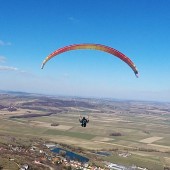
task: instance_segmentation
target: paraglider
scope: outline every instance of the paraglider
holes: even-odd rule
[[[87,118],[83,117],[82,119],[82,116],[80,116],[79,121],[80,122],[82,127],[86,127],[87,123],[89,123],[89,117]]]
[[[57,56],[62,53],[73,50],[86,49],[98,50],[103,51],[107,53],[109,53],[125,62],[125,63],[129,65],[134,72],[137,78],[138,76],[138,71],[135,65],[127,56],[115,49],[111,47],[99,44],[75,44],[67,46],[66,46],[62,48],[60,48],[55,51],[49,55],[45,58],[42,64],[41,69],[43,69],[46,63],[51,59],[56,56]],[[84,117],[82,118],[80,115],[79,121],[82,127],[86,127],[87,123],[89,123],[89,116],[88,118]]]
[[[46,57],[42,64],[41,68],[43,69],[46,63],[52,58],[60,54],[71,50],[86,49],[90,49],[103,51],[111,54],[117,57],[123,61],[131,67],[131,68],[134,72],[137,78],[138,76],[138,71],[135,65],[127,56],[115,49],[111,47],[99,44],[74,44],[72,45],[66,46],[62,48],[60,48],[55,51]]]

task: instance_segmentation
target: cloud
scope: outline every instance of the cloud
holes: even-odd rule
[[[8,46],[12,44],[9,42],[5,42],[1,40],[0,41],[0,46]]]
[[[70,17],[67,19],[73,22],[75,22],[79,21],[79,20],[73,17]]]
[[[15,67],[7,66],[0,66],[0,71],[18,71],[19,69]]]
[[[0,56],[0,63],[5,63],[6,59],[4,56]]]
[[[31,73],[20,69],[15,67],[9,66],[0,66],[0,72],[7,71],[11,71],[16,73],[24,77],[26,77],[37,78],[37,76]]]

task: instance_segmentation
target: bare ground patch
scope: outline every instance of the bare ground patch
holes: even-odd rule
[[[170,151],[170,146],[159,145],[155,144],[148,144],[148,146],[154,147],[154,148],[163,152],[165,152]]]
[[[170,157],[164,157],[164,161],[166,165],[170,166]]]
[[[51,123],[37,121],[33,121],[29,124],[33,126],[44,127],[52,129],[63,130],[68,130],[72,128],[72,126],[65,125],[51,126]]]
[[[114,140],[113,138],[103,137],[97,136],[93,138],[92,141],[101,141],[106,142]]]
[[[160,140],[164,138],[162,137],[148,137],[150,138],[146,138],[139,141],[140,142],[150,144],[158,140]]]

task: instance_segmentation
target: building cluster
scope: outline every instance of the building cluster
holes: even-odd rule
[[[17,108],[13,106],[10,106],[6,109],[10,112],[17,111]]]
[[[131,155],[131,153],[127,152],[123,152],[118,154],[120,157],[124,157],[125,158]]]
[[[25,164],[21,166],[20,169],[21,170],[29,170],[29,165],[27,164]]]
[[[135,165],[127,167],[120,165],[114,163],[106,162],[106,167],[110,169],[111,170],[149,170],[146,168],[144,168],[136,166]]]
[[[9,161],[10,161],[14,163],[18,166],[20,170],[29,170],[33,164],[37,166],[45,167],[54,168],[57,166],[70,167],[73,169],[92,170],[104,170],[103,168],[99,167],[93,165],[93,166],[87,163],[83,163],[79,161],[67,159],[61,155],[52,152],[51,149],[52,148],[58,147],[57,145],[53,144],[49,144],[45,145],[41,144],[36,144],[29,147],[16,146],[10,145],[7,146],[9,147],[3,148],[5,147],[0,147],[0,154],[6,152],[9,156],[10,154]],[[24,162],[19,162],[17,159],[17,155],[22,156],[24,159],[25,157]],[[25,159],[28,158],[29,156],[29,159]]]
[[[61,156],[58,154],[53,154],[52,156],[51,154],[50,160],[52,163],[56,165],[57,164],[62,164],[64,166],[70,167],[74,169],[89,170],[104,170],[103,168],[95,166],[93,166],[87,163],[83,163],[79,161],[67,159],[62,156]],[[59,145],[51,144],[46,144],[45,146],[49,149],[55,148],[56,147],[60,147]],[[48,156],[47,154],[46,156]],[[41,162],[40,160],[39,162]],[[49,157],[48,158],[49,160]]]
[[[103,162],[104,168],[98,167],[87,162],[83,163],[79,161],[68,159],[60,154],[54,153],[50,150],[53,148],[59,147],[58,145],[52,144],[44,144],[38,143],[40,144],[36,144],[26,148],[21,146],[18,146],[8,145],[8,147],[0,147],[0,154],[5,153],[11,153],[11,158],[10,156],[9,161],[13,161],[16,165],[17,164],[20,170],[29,170],[29,169],[33,164],[37,166],[46,167],[50,167],[48,168],[53,169],[58,166],[63,167],[71,167],[72,169],[87,170],[107,170],[105,169],[114,170],[147,170],[146,168],[138,167],[137,166],[127,167],[120,165],[108,162]],[[25,162],[23,162],[17,163],[16,155],[22,155],[24,159],[29,157],[31,159],[25,159]],[[130,155],[127,153],[120,153],[119,156],[123,157],[127,157]]]

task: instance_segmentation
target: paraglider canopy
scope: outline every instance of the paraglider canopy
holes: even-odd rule
[[[42,64],[41,68],[42,70],[47,62],[48,61],[52,58],[60,54],[71,50],[86,49],[90,49],[103,51],[111,54],[117,57],[129,65],[134,72],[137,78],[138,76],[138,71],[135,65],[127,56],[115,49],[111,47],[99,44],[74,44],[72,45],[66,46],[62,48],[60,48],[55,51],[46,57]]]

